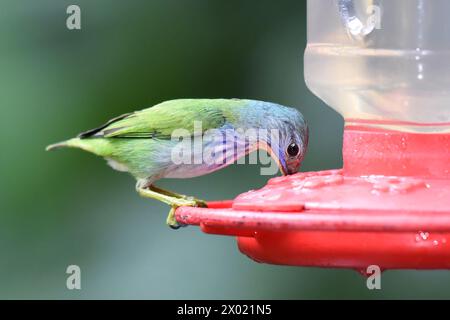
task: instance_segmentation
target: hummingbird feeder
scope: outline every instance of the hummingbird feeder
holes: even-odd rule
[[[446,18],[450,13],[450,2],[446,0],[422,1],[413,0],[308,0],[308,43],[305,54],[305,76],[308,87],[319,97],[341,114],[345,120],[343,151],[343,169],[301,173],[271,179],[262,189],[249,191],[230,201],[208,203],[208,208],[179,207],[176,212],[177,221],[183,224],[198,225],[205,233],[236,236],[240,251],[258,262],[287,265],[349,268],[364,270],[371,265],[377,265],[382,269],[450,269],[450,63],[450,20]]]

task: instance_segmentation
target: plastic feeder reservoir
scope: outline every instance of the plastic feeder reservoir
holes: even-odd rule
[[[343,116],[346,122],[343,149],[344,169],[299,174],[274,178],[262,189],[239,195],[234,201],[210,204],[209,208],[179,208],[176,213],[179,222],[200,226],[204,232],[237,236],[239,250],[256,261],[276,264],[364,269],[370,265],[377,265],[383,269],[411,268],[416,269],[450,269],[450,18],[450,0],[423,1],[419,0],[308,0],[308,44],[305,54],[305,78],[310,89]]]

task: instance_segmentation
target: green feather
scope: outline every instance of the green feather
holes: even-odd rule
[[[64,147],[78,148],[108,159],[115,168],[126,167],[134,176],[143,177],[150,175],[149,170],[158,170],[157,163],[153,163],[154,169],[148,166],[149,156],[156,151],[161,150],[162,144],[169,143],[174,129],[184,129],[194,136],[194,121],[202,121],[202,134],[207,130],[221,128],[225,123],[235,121],[240,108],[246,106],[247,100],[227,99],[178,99],[164,102],[149,108],[120,116],[109,121],[104,125],[80,134],[78,137],[59,143],[48,146],[45,150],[51,150]]]
[[[113,122],[101,130],[99,134],[106,138],[149,138],[170,139],[173,130],[180,128],[187,129],[192,135],[194,132],[194,121],[202,121],[202,133],[207,130],[221,127],[228,121],[233,121],[235,109],[245,105],[245,100],[211,99],[181,99],[168,101],[143,110],[132,113],[121,119]]]
[[[99,156],[108,156],[112,151],[111,145],[108,140],[104,139],[88,139],[74,138],[66,141],[50,145],[46,147],[47,152],[48,151],[65,147],[74,148],[78,148],[95,154]]]

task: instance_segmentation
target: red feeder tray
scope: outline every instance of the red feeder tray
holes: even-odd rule
[[[346,127],[344,134],[344,169],[302,173],[271,179],[265,187],[239,195],[234,201],[210,202],[208,208],[181,207],[176,212],[176,218],[181,224],[198,225],[206,233],[237,236],[239,250],[255,261],[276,264],[303,266],[336,267],[363,269],[370,265],[377,265],[383,269],[450,269],[450,134],[424,134],[377,130],[364,127]]]

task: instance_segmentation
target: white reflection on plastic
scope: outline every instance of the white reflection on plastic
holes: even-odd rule
[[[369,16],[365,24],[358,17],[355,8],[354,0],[338,0],[339,13],[343,22],[346,27],[349,34],[353,37],[361,40],[372,32],[376,29],[381,29],[381,9],[379,5],[374,4],[374,1],[369,1],[373,4],[369,4],[366,9],[366,12]]]

